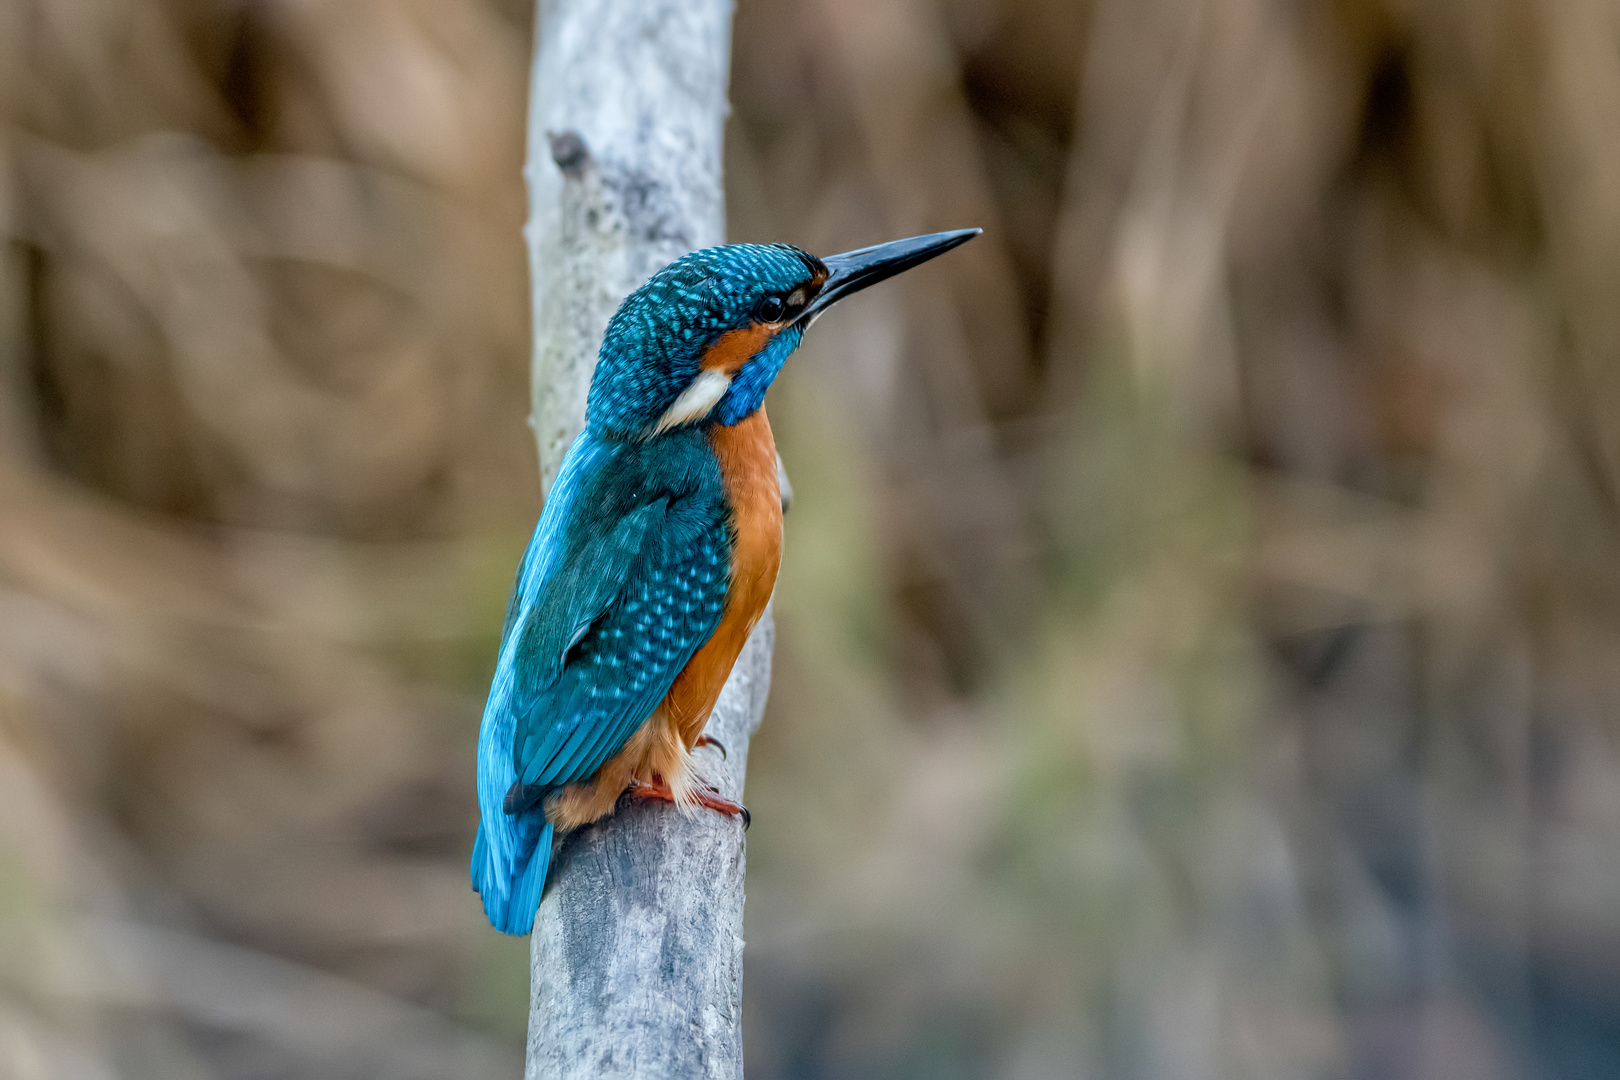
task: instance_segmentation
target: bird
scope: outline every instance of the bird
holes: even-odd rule
[[[471,859],[472,883],[494,928],[517,936],[531,932],[548,873],[554,838],[611,814],[624,794],[748,818],[746,809],[702,782],[691,757],[731,669],[770,598],[781,559],[783,521],[776,448],[764,405],[766,392],[813,322],[837,301],[959,246],[982,230],[962,229],[893,241],[821,258],[789,244],[730,244],[698,250],[674,260],[624,300],[606,326],[588,393],[585,425],[566,453],[516,573],[477,744],[479,823]]]

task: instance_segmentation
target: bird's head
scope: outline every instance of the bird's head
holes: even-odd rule
[[[839,299],[954,248],[980,232],[970,228],[900,240],[821,259],[789,245],[729,245],[694,251],[665,267],[624,301],[607,326],[589,393],[587,419],[592,426],[626,436],[649,437],[681,426],[703,423],[735,424],[753,412],[814,319]]]

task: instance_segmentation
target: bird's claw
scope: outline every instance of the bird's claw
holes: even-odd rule
[[[701,791],[692,797],[692,802],[716,811],[741,818],[746,832],[751,825],[751,814],[743,804],[724,797],[713,785],[705,785]],[[651,782],[633,781],[626,793],[632,800],[653,800],[675,802],[675,796],[667,784],[660,777]]]
[[[751,815],[746,806],[723,797],[718,788],[711,784],[704,784],[705,789],[718,801],[736,807],[735,815],[742,817],[745,832],[751,827]],[[702,805],[711,805],[706,802]]]
[[[720,740],[704,732],[695,743],[693,747],[714,746],[721,752],[723,759],[728,759],[729,755],[726,747]]]

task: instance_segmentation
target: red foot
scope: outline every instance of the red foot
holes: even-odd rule
[[[751,824],[751,815],[745,806],[721,796],[713,787],[705,787],[694,794],[693,801],[702,806],[728,815],[741,817],[746,831]],[[634,782],[628,790],[629,797],[636,800],[653,800],[671,802],[675,801],[673,793],[661,777],[655,777],[652,783]]]

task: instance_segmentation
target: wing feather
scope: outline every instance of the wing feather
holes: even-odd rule
[[[663,699],[682,668],[718,625],[724,610],[730,542],[723,503],[692,497],[671,504],[656,531],[650,530],[611,602],[593,617],[586,632],[569,652],[557,676],[519,717],[515,766],[519,782],[552,786],[586,778],[619,749]]]
[[[634,446],[591,441],[588,433],[567,460],[517,579],[485,721],[492,734],[509,732],[510,776],[519,797],[492,802],[506,812],[529,805],[547,789],[588,777],[619,749],[654,710],[690,657],[711,635],[723,615],[731,549],[730,519],[716,462],[700,439],[663,438],[656,459]]]

